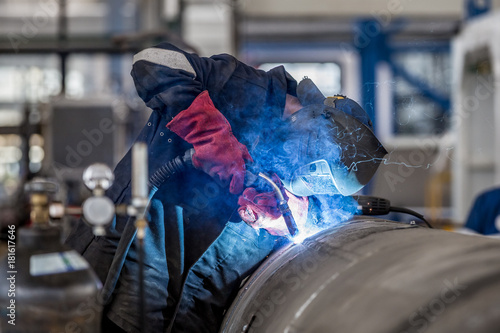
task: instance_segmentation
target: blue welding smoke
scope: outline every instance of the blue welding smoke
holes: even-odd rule
[[[343,154],[354,154],[373,162],[373,158],[369,151],[359,150],[355,147],[345,147],[335,140],[317,135],[311,135],[314,131],[307,131],[310,136],[305,138],[303,132],[292,132],[288,123],[276,119],[271,125],[272,119],[268,122],[257,126],[260,131],[253,131],[246,133],[245,137],[254,163],[247,167],[253,172],[262,171],[270,173],[276,173],[282,180],[292,178],[296,170],[302,167],[313,159],[323,158],[333,165],[340,165]],[[357,212],[357,203],[353,198],[340,195],[317,195],[309,197],[309,211],[306,225],[299,225],[299,234],[293,241],[299,243],[306,238],[328,228],[335,226],[352,218]],[[338,133],[341,139],[346,136],[356,138],[356,133]],[[314,156],[306,154],[305,150],[310,150],[310,145],[314,146]],[[266,132],[266,128],[274,130]],[[351,166],[356,171],[357,166]]]
[[[283,182],[286,188],[297,196],[309,196],[311,209],[310,214],[311,218],[305,226],[300,226],[301,237],[306,237],[349,219],[357,212],[357,205],[352,198],[345,196],[356,193],[371,179],[378,167],[382,163],[387,152],[374,135],[371,121],[365,111],[354,101],[343,96],[338,96],[328,101],[310,80],[304,79],[297,88],[297,96],[304,107],[285,120],[281,119],[272,109],[262,110],[253,119],[252,129],[239,133],[255,162],[247,168],[253,173],[260,172],[276,173]]]
[[[299,234],[292,240],[297,244],[319,232],[339,225],[351,219],[355,215],[359,213],[358,204],[356,200],[349,196],[335,195],[317,195],[309,198],[309,209],[307,223],[299,228]]]

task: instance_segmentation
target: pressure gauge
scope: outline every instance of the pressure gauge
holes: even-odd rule
[[[94,234],[97,236],[101,236],[105,235],[105,231],[104,227],[109,224],[112,220],[115,214],[115,207],[112,201],[108,197],[102,196],[94,196],[87,199],[84,203],[82,207],[83,214],[86,221],[88,223],[92,226]]]
[[[101,190],[105,191],[111,186],[114,180],[114,175],[111,169],[106,165],[101,163],[93,164],[86,168],[83,174],[83,180],[87,188],[93,191],[96,190]]]
[[[110,224],[115,214],[115,207],[113,201],[104,195],[104,192],[112,185],[114,178],[113,172],[107,165],[100,163],[90,165],[85,170],[82,177],[86,187],[92,191],[93,196],[90,197],[83,203],[82,210],[83,215],[87,223],[91,225],[96,236],[101,236],[105,235],[105,226]]]

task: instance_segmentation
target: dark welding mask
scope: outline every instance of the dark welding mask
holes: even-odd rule
[[[354,194],[365,186],[375,173],[387,152],[372,131],[372,124],[366,112],[354,101],[344,96],[337,96],[325,98],[310,79],[303,79],[296,88],[298,97],[304,107],[290,117],[289,122],[287,139],[284,143],[283,148],[285,152],[291,159],[292,168],[282,180],[285,186],[289,191],[298,196],[306,196],[318,194],[340,194],[345,196]]]

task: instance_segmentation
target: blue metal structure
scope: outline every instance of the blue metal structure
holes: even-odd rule
[[[388,34],[382,31],[379,23],[374,20],[362,20],[356,26],[356,33],[354,39],[354,44],[358,49],[360,56],[361,78],[362,85],[361,96],[361,104],[372,120],[376,130],[376,108],[375,103],[377,79],[376,76],[376,70],[377,64],[381,61],[387,61],[389,57],[389,49],[387,43]]]
[[[475,17],[486,13],[490,11],[492,5],[491,0],[465,0],[465,17],[466,19],[470,19]]]
[[[399,32],[407,23],[403,20],[396,20],[390,25],[385,30],[378,21],[371,19],[359,21],[356,25],[355,31],[354,44],[357,48],[360,55],[360,60],[362,87],[361,96],[362,105],[373,120],[376,128],[377,114],[375,99],[378,82],[376,75],[376,71],[377,65],[381,62],[386,62],[390,67],[394,75],[400,77],[410,85],[418,90],[420,94],[438,104],[445,112],[449,112],[450,106],[450,97],[441,94],[427,83],[416,77],[394,61],[393,56],[396,53],[411,51],[416,48],[412,47],[405,48],[391,45],[391,37]],[[449,52],[449,44],[447,41],[444,46],[438,46],[431,44],[422,45],[418,47],[419,51]]]

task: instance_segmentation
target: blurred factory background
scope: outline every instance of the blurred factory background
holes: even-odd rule
[[[69,204],[79,204],[88,193],[80,182],[83,168],[94,162],[103,162],[113,166],[128,149],[150,113],[137,95],[130,74],[133,53],[165,40],[205,56],[221,53],[229,53],[250,64],[265,69],[281,64],[299,81],[304,75],[313,78],[325,95],[344,94],[360,102],[373,118],[377,134],[390,153],[365,193],[385,197],[398,206],[405,206],[424,214],[438,227],[462,226],[477,194],[500,183],[500,136],[496,130],[500,125],[500,1],[362,0],[341,1],[327,0],[289,1],[276,0],[0,0],[0,208],[1,227],[26,220],[24,183],[38,176],[51,176],[62,185],[61,197]]]

